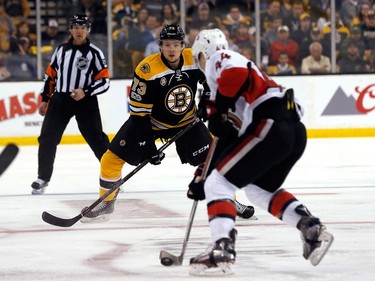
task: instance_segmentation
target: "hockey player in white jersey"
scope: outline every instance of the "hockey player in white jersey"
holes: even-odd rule
[[[237,189],[243,189],[251,202],[287,224],[297,228],[300,232],[303,243],[303,257],[311,262],[314,266],[318,264],[325,254],[333,241],[333,237],[317,217],[313,216],[295,196],[281,187],[288,174],[305,150],[307,139],[305,126],[301,122],[301,106],[295,101],[292,89],[284,89],[258,68],[255,64],[236,52],[230,51],[224,34],[218,29],[200,31],[193,45],[193,55],[197,64],[205,73],[211,94],[207,107],[209,129],[221,142],[226,144],[224,148],[215,150],[214,161],[204,185],[211,235],[213,244],[211,248],[190,260],[190,274],[196,275],[211,274],[233,274],[231,266],[236,260],[235,243],[236,235],[235,224],[236,210],[233,197]],[[191,192],[201,192],[203,182],[193,183],[188,186]]]

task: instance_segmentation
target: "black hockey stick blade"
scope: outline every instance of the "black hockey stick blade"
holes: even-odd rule
[[[123,178],[117,184],[114,188],[109,190],[88,207],[83,208],[83,209],[80,214],[72,218],[65,219],[63,218],[57,217],[45,211],[42,213],[42,217],[43,221],[52,225],[53,225],[61,227],[70,227],[76,223],[84,216],[103,201],[111,194],[120,188],[120,186],[124,183],[134,175],[145,166],[149,163],[149,160],[147,159],[140,164],[128,174]],[[159,149],[160,152],[163,149]]]
[[[2,175],[4,171],[8,168],[18,154],[19,150],[18,146],[12,143],[10,144],[8,144],[3,150],[0,155],[0,176]]]
[[[90,206],[83,208],[80,214],[72,218],[65,219],[63,218],[57,217],[45,211],[42,214],[42,220],[49,224],[61,227],[70,227],[76,223],[84,216],[112,193],[118,189],[120,188],[121,184],[131,177],[149,162],[148,160],[147,160],[143,162],[121,180],[121,183],[117,185],[114,189],[108,190],[104,195],[99,198],[93,203]]]
[[[182,265],[183,257],[182,255],[178,256],[176,256],[166,251],[162,250],[160,252],[159,258],[161,262],[162,265],[167,266],[180,266]]]
[[[57,226],[62,227],[69,227],[73,225],[77,222],[94,208],[103,201],[111,194],[117,191],[121,186],[123,184],[140,170],[149,163],[149,159],[146,159],[128,174],[118,182],[116,184],[112,189],[110,189],[93,203],[89,206],[84,208],[79,215],[72,218],[66,219],[57,217],[45,211],[42,214],[42,218],[46,223]],[[178,139],[201,120],[197,118],[191,123],[179,132],[159,148],[158,151],[161,152],[163,151]]]
[[[80,220],[83,216],[84,215],[80,214],[75,217],[68,219],[57,217],[45,211],[42,214],[42,220],[49,224],[61,227],[70,227]]]

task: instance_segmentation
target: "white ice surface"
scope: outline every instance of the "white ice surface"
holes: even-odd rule
[[[180,165],[174,146],[167,149],[167,156],[160,166],[147,165],[123,185],[125,191],[119,194],[115,212],[109,222],[98,224],[83,224],[79,222],[69,228],[61,228],[47,224],[40,218],[43,210],[64,218],[71,218],[79,214],[82,208],[91,204],[97,199],[99,164],[87,145],[59,145],[54,174],[44,196],[30,196],[30,183],[36,179],[37,165],[37,146],[22,146],[16,160],[0,178],[0,280],[109,280],[164,280],[205,280],[214,278],[194,277],[188,275],[189,258],[203,251],[211,243],[204,201],[199,203],[184,261],[182,266],[164,267],[159,262],[159,250],[165,250],[177,256],[180,254],[192,201],[186,198],[186,188],[192,177],[194,169],[187,165]],[[238,240],[236,245],[237,259],[234,269],[235,275],[224,279],[246,281],[257,280],[358,281],[375,280],[375,138],[337,139],[310,139],[306,152],[283,186],[296,195],[316,216],[320,217],[335,238],[330,251],[318,266],[314,267],[302,257],[302,244],[297,230],[282,223],[263,210],[256,208],[257,221],[237,219]],[[240,191],[238,195],[240,202],[251,204]],[[135,167],[126,165],[123,171],[123,177]]]

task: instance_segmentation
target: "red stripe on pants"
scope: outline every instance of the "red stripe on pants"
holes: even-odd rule
[[[217,200],[210,202],[208,205],[208,214],[210,222],[213,218],[219,217],[227,217],[232,219],[235,220],[236,214],[236,209],[233,201],[229,200]]]
[[[280,219],[282,219],[283,214],[288,205],[293,202],[298,200],[292,195],[292,194],[283,189],[281,189],[274,195],[270,202],[268,211],[274,216]]]

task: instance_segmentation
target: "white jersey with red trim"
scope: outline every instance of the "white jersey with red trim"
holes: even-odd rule
[[[240,136],[252,120],[252,111],[261,103],[273,97],[283,98],[285,90],[260,69],[254,63],[238,53],[230,50],[219,50],[212,55],[206,62],[205,73],[207,81],[211,91],[210,100],[215,101],[218,95],[222,95],[228,98],[236,99],[235,110],[228,110],[233,114],[242,122]],[[238,92],[245,83],[248,83],[245,91],[237,98]],[[209,108],[207,113],[210,114]]]

